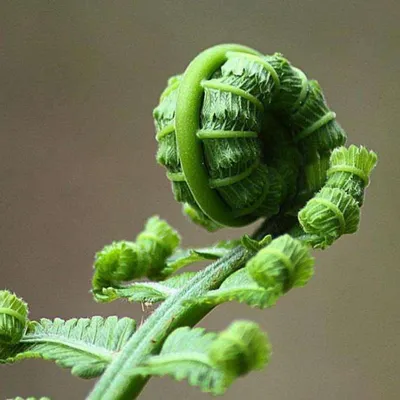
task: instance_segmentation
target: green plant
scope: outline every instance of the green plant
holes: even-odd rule
[[[220,45],[204,51],[191,62],[184,74],[171,78],[154,113],[159,147],[156,160],[166,167],[176,200],[184,204],[184,212],[195,222],[211,231],[227,226],[242,226],[261,218],[263,222],[254,234],[199,249],[180,249],[180,234],[158,217],[151,217],[135,241],[114,242],[96,254],[92,287],[93,296],[98,303],[126,299],[133,302],[162,303],[139,329],[131,318],[103,317],[28,321],[27,304],[8,291],[0,292],[0,363],[10,363],[32,357],[52,360],[81,378],[101,377],[87,399],[129,399],[137,397],[150,376],[169,375],[179,380],[184,379],[206,392],[221,395],[237,377],[262,368],[269,362],[270,347],[267,337],[254,322],[237,320],[221,333],[207,332],[200,328],[193,328],[212,308],[224,302],[236,301],[260,308],[270,307],[291,288],[305,285],[312,276],[314,261],[309,252],[313,248],[325,249],[344,234],[354,233],[358,228],[365,189],[377,160],[376,155],[362,147],[343,147],[347,137],[327,105],[317,82],[310,80],[281,55],[264,56],[254,50],[238,45]],[[199,272],[180,272],[186,265],[205,260],[214,262]]]

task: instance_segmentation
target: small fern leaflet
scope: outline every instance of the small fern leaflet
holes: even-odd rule
[[[55,361],[60,367],[71,368],[72,375],[87,379],[99,376],[132,335],[137,327],[135,321],[129,318],[109,317],[105,319],[97,316],[91,318],[73,319],[65,321],[56,317],[54,321],[42,318],[39,322],[31,322],[25,334],[18,345],[0,346],[0,363],[11,363],[30,358],[40,358]]]

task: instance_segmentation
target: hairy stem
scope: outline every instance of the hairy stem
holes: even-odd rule
[[[231,274],[241,268],[252,255],[252,252],[240,246],[233,250],[227,255],[196,274],[185,287],[167,299],[146,321],[127,343],[120,354],[109,366],[88,397],[89,400],[130,400],[138,396],[148,379],[135,373],[135,368],[142,363],[148,356],[157,352],[170,333],[177,328],[183,326],[193,326],[214,308],[209,306],[187,305],[186,300],[203,295],[209,290],[215,289]],[[254,237],[261,238],[267,234],[279,235],[286,230],[287,222],[274,220],[270,223],[264,225],[255,233]]]

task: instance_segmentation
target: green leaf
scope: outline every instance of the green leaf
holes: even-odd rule
[[[253,239],[249,236],[245,234],[241,239],[241,244],[247,249],[251,251],[255,251],[257,252],[270,243],[272,239],[272,235],[267,235],[262,239],[260,241]]]
[[[194,299],[188,302],[197,304],[202,303],[215,306],[226,302],[235,301],[246,304],[252,307],[262,308],[261,309],[269,307],[275,304],[276,298],[273,294],[273,292],[258,285],[256,281],[251,276],[246,268],[242,268],[228,277],[221,285],[219,289],[210,291],[202,297]]]
[[[187,203],[183,204],[183,213],[188,216],[191,221],[200,226],[204,228],[210,232],[214,232],[222,228],[223,226],[215,222],[206,216],[198,207],[194,207]],[[160,144],[160,149],[163,148],[163,151],[166,147],[165,144]]]
[[[213,343],[210,352],[210,358],[221,368],[233,377],[243,375],[252,370],[261,370],[269,361],[271,350],[267,335],[263,332],[257,324],[253,322],[243,320],[239,320],[234,322],[225,330],[219,334],[217,339]]]
[[[155,375],[160,376],[169,375],[178,380],[187,379],[190,385],[200,387],[202,391],[216,394],[223,393],[228,384],[224,373],[215,367],[209,358],[208,353],[214,340],[217,338],[217,334],[213,332],[208,333],[202,328],[191,329],[187,327],[183,327],[176,330],[168,337],[159,355],[151,357],[144,366],[137,369],[137,372],[142,375]]]
[[[187,327],[179,328],[170,334],[165,342],[159,355],[151,356],[142,367],[137,368],[134,372],[142,375],[171,376],[177,380],[187,379],[188,383],[193,386],[198,386],[204,392],[210,392],[214,394],[222,394],[236,377],[247,373],[251,370],[263,368],[269,359],[270,349],[267,337],[262,332],[256,323],[245,321],[237,321],[220,333],[205,332],[204,328],[196,328],[192,329]]]
[[[311,256],[309,247],[304,243],[297,239],[293,238],[290,235],[286,234],[275,239],[267,246],[261,250],[247,262],[246,267],[250,274],[259,285],[269,290],[274,291],[277,297],[283,294],[293,287],[300,287],[305,285],[313,275],[314,260]]]
[[[249,260],[245,267],[230,275],[221,285],[218,289],[209,291],[206,295],[188,301],[195,304],[203,303],[215,306],[230,301],[235,301],[248,304],[249,306],[263,309],[274,305],[279,297],[290,288],[294,286],[302,286],[311,278],[313,271],[313,260],[306,245],[288,235],[284,235],[272,241],[268,237],[269,244],[261,249],[256,255]],[[246,239],[251,245],[257,242],[247,237]]]
[[[180,237],[177,231],[171,227],[168,223],[157,216],[153,216],[147,220],[144,229],[137,237],[135,242],[125,241],[114,242],[110,245],[105,246],[101,251],[96,254],[94,268],[95,269],[92,281],[92,289],[95,300],[98,300],[97,294],[101,294],[103,288],[111,286],[115,287],[124,282],[145,277],[155,280],[160,280],[168,276],[164,270],[166,263],[166,259],[171,256],[180,243]]]
[[[327,172],[328,179],[326,183],[326,186],[334,188],[338,188],[343,190],[354,198],[357,202],[359,206],[363,205],[365,188],[368,186],[371,173],[377,162],[377,156],[373,151],[369,151],[363,146],[358,147],[353,145],[349,146],[349,148],[339,147],[333,151],[330,158],[330,168]]]
[[[182,268],[197,262],[209,260],[215,260],[223,256],[227,252],[223,249],[221,249],[210,247],[211,248],[197,249],[180,249],[167,259],[167,269],[172,273]]]
[[[96,301],[101,302],[110,302],[115,300],[124,298],[132,302],[156,303],[165,300],[167,297],[183,287],[195,273],[183,273],[158,282],[136,282],[126,285],[122,285],[108,281],[108,287],[103,287],[93,291]],[[166,264],[163,270],[166,276],[172,275],[173,273],[182,268],[197,262],[216,260],[226,255],[232,249],[240,244],[240,240],[233,240],[229,241],[222,241],[212,246],[208,247],[193,249],[179,249],[171,256],[166,260]]]
[[[82,378],[91,378],[99,376],[132,335],[137,327],[135,321],[129,318],[108,317],[106,319],[96,316],[91,318],[73,319],[65,321],[56,317],[54,321],[47,319],[42,319],[38,322],[31,322],[25,334],[19,344],[11,346],[0,346],[0,363],[14,363],[21,360],[32,358],[40,358],[54,361],[63,368],[71,368],[71,373]]]
[[[172,293],[171,289],[180,289],[192,275],[181,274],[178,278],[172,277],[157,283],[149,282],[137,282],[126,285],[121,284],[121,275],[113,279],[103,279],[104,275],[99,268],[95,273],[93,280],[93,288],[92,292],[96,301],[101,302],[108,302],[116,300],[120,298],[126,298],[130,301],[155,303],[164,300],[168,295]],[[164,266],[162,269],[164,277],[168,277],[180,269],[197,262],[216,260],[228,254],[232,249],[240,244],[240,240],[231,240],[229,241],[222,241],[210,247],[185,249],[178,249],[164,261]],[[129,258],[135,258],[129,256],[133,254],[130,250],[132,246],[127,242],[117,242],[112,245],[106,247],[105,253],[110,260],[113,253],[109,250],[113,248],[117,254],[118,258],[117,264],[121,266],[123,271],[128,271]]]
[[[131,302],[156,303],[164,300],[171,295],[184,286],[195,274],[194,272],[187,272],[172,277],[162,282],[136,282],[124,287],[116,288],[111,287],[103,289],[102,293],[97,295],[98,299],[104,302],[109,302],[121,299],[126,299]]]
[[[24,334],[28,321],[28,305],[20,298],[19,298],[14,294],[6,290],[0,290],[0,344],[3,343],[8,345],[18,343]]]
[[[212,246],[203,248],[191,249],[179,249],[171,256],[166,260],[167,266],[165,270],[170,274],[182,268],[197,262],[211,260],[216,260],[222,257],[239,244],[241,242],[237,240],[233,240],[231,241],[222,241]]]
[[[360,207],[354,198],[343,190],[336,188],[324,187],[298,212],[298,219],[302,227],[306,233],[319,236],[321,240],[314,246],[323,249],[329,246],[343,234],[355,233],[357,231],[360,219]]]

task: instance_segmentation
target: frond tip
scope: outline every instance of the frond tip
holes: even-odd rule
[[[214,306],[231,301],[235,301],[249,305],[251,307],[256,307],[262,309],[269,307],[275,304],[277,297],[274,293],[258,284],[250,275],[248,268],[242,268],[229,276],[221,285],[218,289],[208,291],[204,296],[194,298],[188,303],[197,304],[202,304],[202,303]]]
[[[362,146],[358,147],[353,145],[348,148],[340,147],[333,151],[330,158],[330,167],[327,172],[328,177],[323,188],[299,211],[298,218],[305,233],[312,236],[310,243],[316,248],[325,248],[330,245],[342,235],[356,232],[360,221],[360,208],[363,203],[365,189],[368,185],[370,175],[377,162],[377,155]]]
[[[14,294],[6,290],[0,290],[0,344],[12,345],[19,342],[24,335],[28,321],[28,305]]]
[[[357,231],[360,219],[360,209],[357,203],[351,195],[347,194],[343,189],[324,187],[320,192],[315,195],[299,213],[299,220],[305,232],[311,234],[317,234],[323,238],[321,242],[322,246],[332,244],[334,240],[338,239],[341,235],[353,233]]]
[[[146,376],[150,375],[163,376],[168,375],[178,380],[186,379],[190,385],[197,386],[204,392],[210,392],[216,395],[224,393],[227,388],[236,378],[253,370],[260,370],[267,364],[270,354],[270,347],[267,337],[255,323],[247,321],[237,321],[229,326],[226,330],[220,333],[208,332],[201,328],[192,328],[187,327],[179,328],[170,334],[165,342],[159,355],[151,356],[144,365],[135,370],[136,373]]]
[[[212,344],[209,354],[211,360],[226,373],[234,378],[245,374],[253,370],[261,370],[268,363],[271,352],[271,348],[267,337],[255,322],[240,320],[234,322],[224,331],[219,334],[217,339]]]
[[[95,296],[104,288],[123,282],[144,277],[157,280],[165,277],[166,259],[171,255],[178,246],[180,241],[180,236],[168,223],[157,216],[154,216],[147,221],[144,230],[136,237],[136,242],[126,241],[114,242],[110,245],[105,246],[101,251],[96,254],[95,265],[94,264],[95,271],[92,283],[93,289]],[[96,299],[101,301],[101,297]]]
[[[110,282],[100,279],[105,277],[101,272],[95,273],[95,277],[93,281],[93,291],[96,301],[101,302],[108,302],[123,298],[127,298],[130,301],[153,303],[162,301],[172,294],[182,288],[193,275],[193,273],[185,273],[177,275],[172,274],[182,268],[197,262],[220,259],[241,242],[237,240],[221,241],[210,247],[183,249],[176,250],[171,256],[164,260],[162,269],[164,276],[168,278],[159,282],[140,281],[122,285],[120,276],[115,275],[115,279]],[[129,260],[131,253],[128,245],[122,242],[118,242],[111,246],[108,256],[112,263],[112,257],[115,257],[117,263],[122,266],[124,262],[127,268],[129,267]]]
[[[261,250],[252,258],[248,262],[246,267],[253,278],[258,284],[268,290],[271,297],[279,297],[292,287],[304,286],[312,276],[313,272],[314,259],[310,256],[308,246],[287,234],[286,234],[275,239],[266,247]]]
[[[332,152],[330,159],[330,167],[327,172],[328,179],[325,186],[336,188],[339,188],[345,191],[355,199],[360,206],[362,205],[364,198],[364,189],[368,186],[371,173],[377,163],[377,156],[373,151],[369,151],[363,146],[358,147],[354,145],[347,147],[339,147]]]

